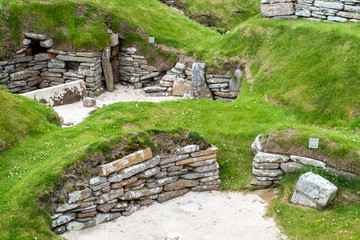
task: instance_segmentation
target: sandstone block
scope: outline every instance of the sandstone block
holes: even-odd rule
[[[260,152],[259,152],[255,155],[254,160],[255,161],[259,163],[283,163],[289,161],[289,156],[276,154]]]
[[[110,211],[116,204],[117,203],[108,203],[100,205],[97,206],[97,210],[102,211],[100,212],[106,213]]]
[[[136,176],[139,178],[148,178],[157,174],[161,171],[160,167],[154,167],[156,168],[149,169],[138,175]]]
[[[174,82],[173,86],[172,87],[172,94],[175,96],[184,96],[185,94],[190,92],[192,87],[191,82],[182,78],[177,78]]]
[[[70,213],[62,215],[55,220],[53,220],[52,224],[52,228],[55,228],[56,227],[67,223],[74,219],[76,216],[76,214],[74,213]]]
[[[278,3],[276,4],[270,4],[262,5],[260,6],[260,10],[263,16],[268,17],[280,16],[293,15],[295,12],[294,3]]]
[[[101,176],[107,176],[111,174],[127,167],[138,163],[143,162],[151,158],[152,156],[152,152],[150,148],[146,148],[148,149],[138,151],[129,155],[126,156],[121,159],[102,165],[98,168],[98,174]]]
[[[314,6],[324,8],[328,8],[332,9],[343,10],[344,8],[344,4],[340,2],[336,1],[338,2],[321,1],[315,1],[314,4]]]
[[[98,225],[104,222],[107,222],[115,219],[121,216],[121,213],[98,213],[95,218],[95,224]]]
[[[184,154],[186,155],[179,155],[167,158],[161,159],[160,165],[164,165],[170,163],[176,162],[187,158],[189,157],[189,154]]]
[[[337,188],[335,185],[320,176],[310,172],[304,174],[300,177],[295,189],[294,193],[290,201],[293,203],[313,207],[318,209],[322,209],[331,203],[336,196]]]
[[[40,72],[38,71],[21,71],[14,73],[10,74],[10,80],[13,81],[17,81],[27,78],[35,76],[40,74]]]
[[[149,189],[145,188],[140,190],[133,191],[129,191],[127,192],[122,196],[119,198],[122,200],[132,200],[137,199],[142,197],[151,195],[156,194],[161,192],[163,188],[161,187],[158,187]]]
[[[278,169],[280,168],[280,164],[278,163],[263,163],[253,162],[253,167],[257,169]]]
[[[106,194],[102,194],[96,202],[96,204],[102,204],[119,197],[124,194],[124,189],[122,188],[118,189],[114,189],[107,193]]]
[[[54,46],[54,40],[52,39],[47,39],[49,40],[40,41],[40,46],[46,48],[52,48],[50,47]]]
[[[211,92],[207,85],[205,78],[206,66],[204,63],[194,63],[192,67],[192,79],[193,97],[196,98],[202,98],[214,100]]]
[[[218,190],[222,187],[219,185],[211,185],[209,186],[205,185],[203,186],[199,186],[193,187],[192,186],[191,191],[205,191]]]
[[[260,170],[262,169],[257,169],[253,168],[252,171],[253,174],[257,176],[272,177],[276,177],[281,176],[283,175],[283,171],[280,169],[272,170],[266,169]]]
[[[158,156],[156,156],[152,158],[151,159],[141,163],[128,167],[122,170],[115,174],[111,175],[108,179],[109,182],[119,182],[123,179],[128,178],[136,174],[146,170],[154,167],[160,163],[160,157]]]
[[[191,190],[189,189],[181,189],[181,190],[165,192],[160,194],[158,198],[157,197],[157,201],[161,203],[169,200],[183,195],[189,192]]]
[[[190,173],[182,175],[181,178],[188,179],[196,179],[208,177],[217,176],[219,175],[219,172],[217,171],[212,171],[214,172],[198,173]]]
[[[39,34],[26,32],[25,34],[25,38],[26,37],[30,39],[39,40],[43,41],[46,40],[46,35],[42,34]]]
[[[219,169],[219,164],[216,162],[215,164],[211,165],[197,167],[192,170],[195,172],[209,172],[214,171],[218,169]]]
[[[69,210],[74,209],[78,207],[78,204],[62,204],[58,206],[56,210],[56,212],[65,212]]]
[[[189,180],[181,179],[173,183],[165,185],[164,187],[164,191],[172,191],[182,189],[188,187],[193,187],[198,185],[198,181],[196,180]]]
[[[211,159],[216,159],[216,154],[212,154],[212,155],[203,156],[196,158],[190,158],[182,160],[178,162],[176,162],[176,165],[183,165],[192,163]]]
[[[316,160],[309,158],[299,156],[291,155],[290,158],[292,160],[295,162],[300,163],[304,165],[316,167],[325,168],[326,166],[326,164],[324,162]]]
[[[79,191],[73,192],[68,195],[69,197],[68,203],[70,204],[87,198],[91,196],[92,191],[91,190],[87,188],[88,189],[86,189]]]
[[[199,150],[199,145],[190,145],[186,146],[182,148],[176,150],[176,154],[179,155],[187,154],[195,152]]]
[[[295,172],[301,169],[304,169],[305,167],[305,166],[299,163],[293,162],[289,162],[285,163],[281,163],[280,167],[281,167],[282,170],[286,173],[290,173]]]
[[[88,97],[87,97],[85,98],[84,98],[83,102],[83,106],[86,107],[95,107],[96,105],[96,99]]]
[[[75,221],[71,221],[73,222],[68,223],[66,227],[67,230],[70,231],[78,231],[84,228],[85,226],[85,224],[81,222]]]

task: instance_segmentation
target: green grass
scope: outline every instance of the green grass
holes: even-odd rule
[[[256,0],[246,1],[248,0],[240,0],[236,1],[230,0],[180,0],[176,2],[183,10],[184,8],[184,13],[192,19],[201,23],[214,25],[222,30],[229,31],[231,30],[241,23],[259,13],[260,1]],[[203,18],[204,14],[210,16],[210,18]]]
[[[1,86],[0,87],[0,101],[1,105],[0,116],[0,154],[7,149],[14,145],[16,142],[21,140],[32,134],[40,134],[49,130],[50,123],[56,123],[58,119],[57,115],[52,108],[46,106],[35,100],[33,100],[17,95],[12,94]]]
[[[339,188],[334,202],[324,210],[320,211],[310,208],[305,208],[300,206],[296,206],[289,203],[297,180],[302,173],[287,175],[281,182],[281,195],[271,203],[269,215],[275,217],[276,222],[282,227],[286,235],[294,239],[319,239],[323,240],[332,239],[360,239],[360,198],[359,194],[360,182],[354,182],[350,183],[342,179],[338,179],[315,170],[315,173],[319,174],[335,184]]]

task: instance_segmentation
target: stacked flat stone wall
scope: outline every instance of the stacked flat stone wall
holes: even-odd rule
[[[53,231],[59,234],[69,230],[78,230],[91,227],[117,218],[121,216],[128,216],[143,206],[149,205],[156,201],[160,203],[185,194],[190,191],[206,191],[220,189],[219,166],[216,160],[217,148],[213,146],[201,151],[199,145],[189,145],[182,148],[177,149],[175,155],[169,157],[163,158],[158,155],[154,157],[150,148],[138,151],[125,157],[106,164],[100,165],[97,170],[98,175],[88,180],[86,187],[82,190],[69,193],[68,198],[66,202],[55,207],[55,213],[52,217],[53,221],[52,226]]]
[[[134,84],[135,88],[141,88],[150,86],[154,85],[160,81],[161,77],[161,73],[155,67],[148,64],[148,62],[144,56],[138,53],[138,50],[134,47],[127,48],[122,48],[118,56],[120,81],[126,82]]]
[[[146,93],[151,96],[175,96],[191,98],[194,97],[193,86],[193,73],[192,66],[188,67],[185,63],[178,62],[175,66],[165,72],[159,71],[156,67],[149,65],[144,56],[134,47],[121,49],[118,60],[119,64],[120,81],[127,83],[134,84],[135,88],[143,88]],[[231,102],[238,96],[239,86],[232,76],[226,75],[215,75],[209,74],[205,77],[207,87],[211,92],[211,99],[222,101]],[[206,75],[206,67],[204,71]]]
[[[54,42],[52,38],[48,38],[46,35],[33,33],[25,33],[25,37],[23,41],[22,48],[16,52],[13,60],[0,62],[0,84],[5,86],[13,93],[22,93],[55,86],[80,80],[85,82],[89,97],[99,96],[104,90],[104,77],[102,67],[102,52],[73,52],[58,50],[54,48]],[[112,40],[112,49],[116,50],[119,44],[118,35],[110,32]]]
[[[333,22],[360,22],[360,0],[346,0],[328,1],[306,0],[262,0],[261,11],[262,15],[266,17],[270,17],[280,19],[287,19],[306,18],[310,20],[318,21]]]
[[[263,152],[260,140],[261,135],[258,135],[252,145],[252,148],[255,155],[252,166],[253,166],[252,171],[253,175],[255,176],[252,181],[251,184],[259,188],[263,188],[274,187],[278,186],[282,177],[286,174],[293,173],[302,169],[306,169],[308,167],[313,167],[322,169],[331,174],[336,176],[340,175],[348,179],[360,179],[360,176],[356,175],[352,173],[341,170],[339,171],[320,160],[294,155],[288,154],[278,154]]]

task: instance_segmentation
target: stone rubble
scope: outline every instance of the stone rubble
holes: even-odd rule
[[[117,160],[98,166],[98,172],[100,175],[92,177],[89,181],[85,189],[69,193],[67,202],[59,205],[55,207],[55,211],[53,216],[52,229],[55,233],[60,234],[66,231],[74,231],[95,226],[104,222],[110,221],[121,216],[128,216],[143,206],[151,205],[155,201],[162,203],[163,202],[183,195],[190,191],[207,191],[220,189],[219,166],[216,160],[217,147],[213,146],[205,150],[201,150],[198,145],[189,145],[182,148],[176,149],[176,155],[165,158],[160,158],[160,156],[153,156],[150,148],[141,150]]]

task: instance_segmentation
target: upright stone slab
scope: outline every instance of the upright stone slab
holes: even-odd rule
[[[107,91],[112,92],[114,91],[114,83],[112,66],[109,60],[110,58],[111,52],[109,47],[106,47],[103,52],[102,66],[103,68],[106,84],[106,87]]]
[[[300,177],[295,189],[292,197],[290,201],[295,204],[311,207],[321,210],[332,202],[336,195],[337,187],[333,184],[327,180],[320,176],[311,172],[309,172],[304,174]]]
[[[197,62],[193,64],[192,69],[192,73],[193,93],[193,97],[201,99],[202,98],[213,100],[213,97],[211,92],[207,85],[205,78],[206,66],[204,63],[197,63]]]
[[[261,5],[260,8],[262,15],[266,17],[283,16],[294,15],[295,12],[294,3],[276,3],[278,4],[273,4]]]

